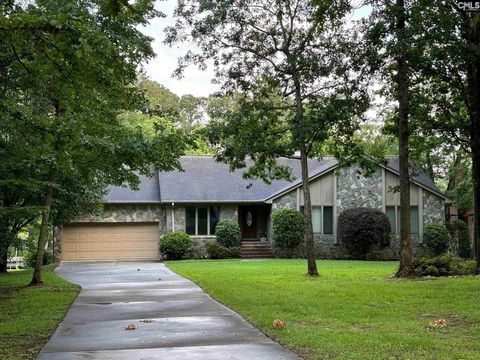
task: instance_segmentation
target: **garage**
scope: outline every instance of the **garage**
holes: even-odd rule
[[[62,260],[69,261],[110,260],[155,260],[159,259],[159,253],[158,246],[159,236],[158,223],[101,223],[75,224],[65,225],[62,231]]]

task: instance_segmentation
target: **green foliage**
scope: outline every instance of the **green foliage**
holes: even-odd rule
[[[435,255],[440,255],[448,251],[452,245],[451,241],[451,237],[445,225],[433,223],[424,225],[423,234],[423,240],[426,245],[431,252]]]
[[[376,158],[394,155],[398,155],[398,142],[394,135],[384,133],[379,125],[365,124],[355,133],[355,137],[362,148],[365,155]]]
[[[36,250],[36,248],[31,248],[33,249],[29,249],[24,257],[24,261],[25,265],[29,268],[34,268],[35,264]],[[53,256],[51,252],[49,251],[45,251],[43,255],[42,267],[43,266],[48,265],[52,263],[53,263]]]
[[[239,247],[241,240],[240,232],[240,228],[237,222],[230,220],[222,220],[217,224],[215,228],[215,232],[216,240],[219,244],[228,248],[235,247]]]
[[[472,163],[470,157],[464,155],[462,156],[457,156],[456,160],[450,168],[448,172],[448,178],[451,179],[446,194],[448,197],[454,201],[454,205],[458,210],[459,213],[467,213],[473,209],[473,192],[472,169]]]
[[[474,275],[476,272],[476,261],[472,260],[463,260],[450,253],[445,253],[433,258],[415,258],[413,263],[415,272],[418,276],[442,276],[465,275]]]
[[[157,82],[149,79],[143,73],[139,73],[138,87],[145,94],[148,111],[147,113],[129,112],[122,113],[122,118],[125,123],[132,127],[140,127],[147,136],[155,136],[158,130],[158,124],[171,119],[184,135],[192,135],[201,128],[205,118],[203,109],[205,106],[206,99],[189,95],[178,96]],[[189,144],[188,153],[197,153],[202,154],[210,152],[208,146],[197,138]]]
[[[468,226],[463,220],[456,220],[449,224],[449,228],[450,234],[453,240],[457,235],[458,239],[458,255],[462,258],[467,259],[471,259],[471,241]]]
[[[281,209],[273,213],[272,218],[272,225],[274,242],[275,246],[284,249],[292,250],[300,244],[305,239],[305,227],[304,216],[300,211],[292,209]]]
[[[37,247],[40,230],[40,222],[36,221],[26,226],[19,235],[24,238],[16,243],[18,251],[19,249],[21,254],[24,258],[24,263],[26,267],[30,268],[34,268],[35,264]],[[42,262],[42,266],[48,265],[54,262],[53,254],[50,249],[43,252]],[[48,233],[49,235],[52,234],[52,230],[49,226]]]
[[[16,0],[0,4],[0,85],[3,90],[0,100],[0,155],[2,162],[0,169],[0,253],[21,228],[36,219],[42,211],[51,212],[50,222],[59,224],[83,213],[96,209],[108,185],[139,187],[139,174],[150,175],[154,165],[159,170],[171,170],[179,167],[178,157],[185,150],[186,142],[185,135],[166,119],[157,126],[155,134],[148,136],[140,128],[126,126],[118,115],[123,112],[146,112],[148,108],[142,91],[135,85],[138,65],[154,56],[150,39],[138,29],[159,14],[154,8],[154,1],[139,1],[127,8],[120,6],[113,12],[94,1],[63,0],[59,1],[30,1],[26,7]],[[45,207],[50,188],[54,194],[51,208]]]
[[[339,243],[344,245],[350,256],[356,259],[364,259],[373,245],[381,247],[387,247],[390,243],[390,224],[387,216],[380,210],[369,208],[352,208],[344,211],[339,215],[338,222],[338,235]]]
[[[192,246],[193,242],[189,236],[189,235],[183,232],[174,232],[166,235],[160,239],[160,249],[161,253],[166,255],[169,260],[180,260],[189,250]]]
[[[267,182],[277,179],[293,179],[291,168],[276,162],[280,156],[294,156],[297,150],[301,159],[303,181],[308,181],[307,158],[320,155],[314,148],[328,139],[338,139],[335,154],[340,160],[358,158],[360,149],[353,139],[354,132],[359,128],[360,118],[367,109],[369,96],[363,83],[367,77],[354,75],[360,65],[345,23],[353,8],[349,1],[329,1],[287,0],[268,3],[254,3],[237,0],[204,1],[180,0],[175,13],[177,22],[166,29],[166,43],[172,45],[179,42],[190,41],[199,45],[180,59],[176,72],[179,76],[187,66],[195,64],[202,69],[208,61],[214,63],[216,80],[222,83],[222,91],[226,101],[218,105],[226,110],[209,112],[210,120],[205,132],[218,160],[228,163],[231,169],[248,168],[243,175],[247,178],[260,178]],[[317,276],[311,219],[307,219],[305,224],[309,230],[306,237],[309,276]],[[304,205],[309,213],[311,205],[307,196]]]
[[[205,243],[205,247],[208,257],[212,259],[218,259],[237,258],[241,258],[241,250],[239,246],[227,247],[222,245],[215,241],[208,241]]]

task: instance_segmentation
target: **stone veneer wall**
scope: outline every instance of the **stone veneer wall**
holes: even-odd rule
[[[165,229],[166,223],[165,213],[166,211],[166,206],[161,204],[110,204],[105,205],[102,213],[79,218],[71,223],[86,222],[106,222],[110,223],[123,222],[159,222],[161,229]]]
[[[175,226],[174,231],[185,231],[185,206],[179,205],[175,205],[174,208],[174,224]],[[162,236],[166,234],[167,233],[172,232],[172,210],[171,206],[167,206],[166,211],[166,228],[164,232],[159,235]]]
[[[444,200],[438,196],[424,190],[423,193],[423,224],[434,223],[444,223],[445,219]]]
[[[356,207],[368,207],[383,210],[383,200],[384,192],[381,168],[368,177],[363,176],[360,167],[356,165],[349,166],[351,167],[341,169],[337,177],[337,201],[336,199],[337,210],[336,217],[346,209]],[[444,200],[424,189],[423,194],[423,223],[444,223]],[[341,244],[336,244],[334,235],[328,235],[314,234],[316,256],[319,258],[344,258],[344,252]],[[390,247],[382,249],[372,249],[368,257],[388,260],[391,259],[398,259],[399,255],[400,242],[398,235],[392,235]],[[272,213],[282,208],[296,208],[296,190],[294,190],[273,201],[272,209]],[[413,252],[417,256],[425,255],[426,250],[418,235],[412,235]],[[297,255],[304,256],[304,248],[302,245],[298,250]]]
[[[220,212],[220,220],[231,220],[237,222],[238,222],[238,205],[221,205]]]
[[[77,223],[87,223],[91,222],[104,223],[137,222],[158,222],[160,235],[165,234],[167,227],[166,206],[162,204],[108,204],[104,206],[102,213],[94,214],[81,217],[71,222],[72,224]],[[54,234],[55,244],[54,253],[57,258],[59,258],[61,251],[61,228],[54,228]]]
[[[280,209],[286,208],[291,209],[297,209],[297,202],[296,189],[274,200],[272,204],[272,213]]]
[[[379,169],[374,173],[367,177],[363,176],[361,168],[357,165],[353,165],[349,167],[341,169],[337,178],[337,215],[343,212],[345,209],[359,207],[366,207],[378,209],[382,210],[383,196],[383,187],[381,170]]]

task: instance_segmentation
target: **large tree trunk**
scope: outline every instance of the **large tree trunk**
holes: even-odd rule
[[[7,244],[5,239],[1,239],[3,240],[0,240],[0,273],[6,273],[7,271],[8,250],[8,244]],[[4,236],[4,234],[0,234],[0,236]]]
[[[473,245],[474,255],[477,263],[477,267],[476,274],[480,275],[480,216],[480,188],[479,190],[480,182],[480,148],[479,144],[476,145],[477,149],[473,152],[473,171],[474,193],[474,238]],[[479,135],[480,137],[480,132],[477,132]],[[478,142],[478,140],[475,141]]]
[[[4,217],[0,222],[0,273],[7,273],[8,249],[12,240],[13,235],[7,220],[6,221]]]
[[[8,249],[10,244],[11,238],[8,223],[3,216],[0,220],[0,273],[6,273],[7,271]]]
[[[405,6],[403,0],[397,0],[396,5],[396,33],[399,46],[399,54],[397,58],[397,97],[399,109],[398,114],[399,159],[400,195],[400,263],[399,268],[396,274],[397,277],[409,277],[414,275],[413,264],[413,257],[410,230],[410,189],[408,155],[409,150],[408,145],[409,132],[408,125],[409,107],[408,90],[408,72],[407,55],[405,39]]]
[[[318,276],[318,271],[316,263],[315,253],[314,238],[313,232],[311,203],[309,183],[308,168],[308,160],[306,147],[304,142],[300,144],[300,154],[301,162],[302,178],[304,201],[304,211],[306,230],[306,254],[308,266],[308,275],[313,276]]]
[[[470,130],[472,157],[472,173],[474,188],[474,248],[475,258],[477,262],[477,274],[480,275],[480,55],[477,55],[467,68],[468,85],[470,90],[469,113],[471,124]],[[480,22],[478,22],[472,27],[470,27],[471,30],[467,40],[473,45],[477,47],[480,52]]]
[[[427,173],[429,177],[433,180],[435,180],[435,173],[433,168],[433,164],[430,151],[428,151],[426,157],[426,163]]]
[[[53,189],[52,185],[48,185],[45,202],[45,209],[42,214],[42,218],[39,237],[37,246],[34,271],[30,286],[38,286],[43,284],[42,275],[43,258],[46,244],[48,236],[48,229],[51,206],[53,198]],[[49,176],[49,182],[53,181],[51,173]]]
[[[300,153],[304,202],[304,213],[306,233],[305,232],[306,240],[306,252],[308,271],[308,276],[318,276],[318,271],[316,263],[315,252],[314,237],[313,233],[311,200],[310,195],[309,181],[308,164],[308,154],[305,141],[305,135],[303,113],[303,108],[300,82],[297,74],[294,77],[295,92],[296,112],[297,135]]]

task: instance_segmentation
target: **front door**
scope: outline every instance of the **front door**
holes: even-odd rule
[[[257,240],[257,207],[253,205],[249,206],[240,206],[240,222],[242,237],[242,239]]]

